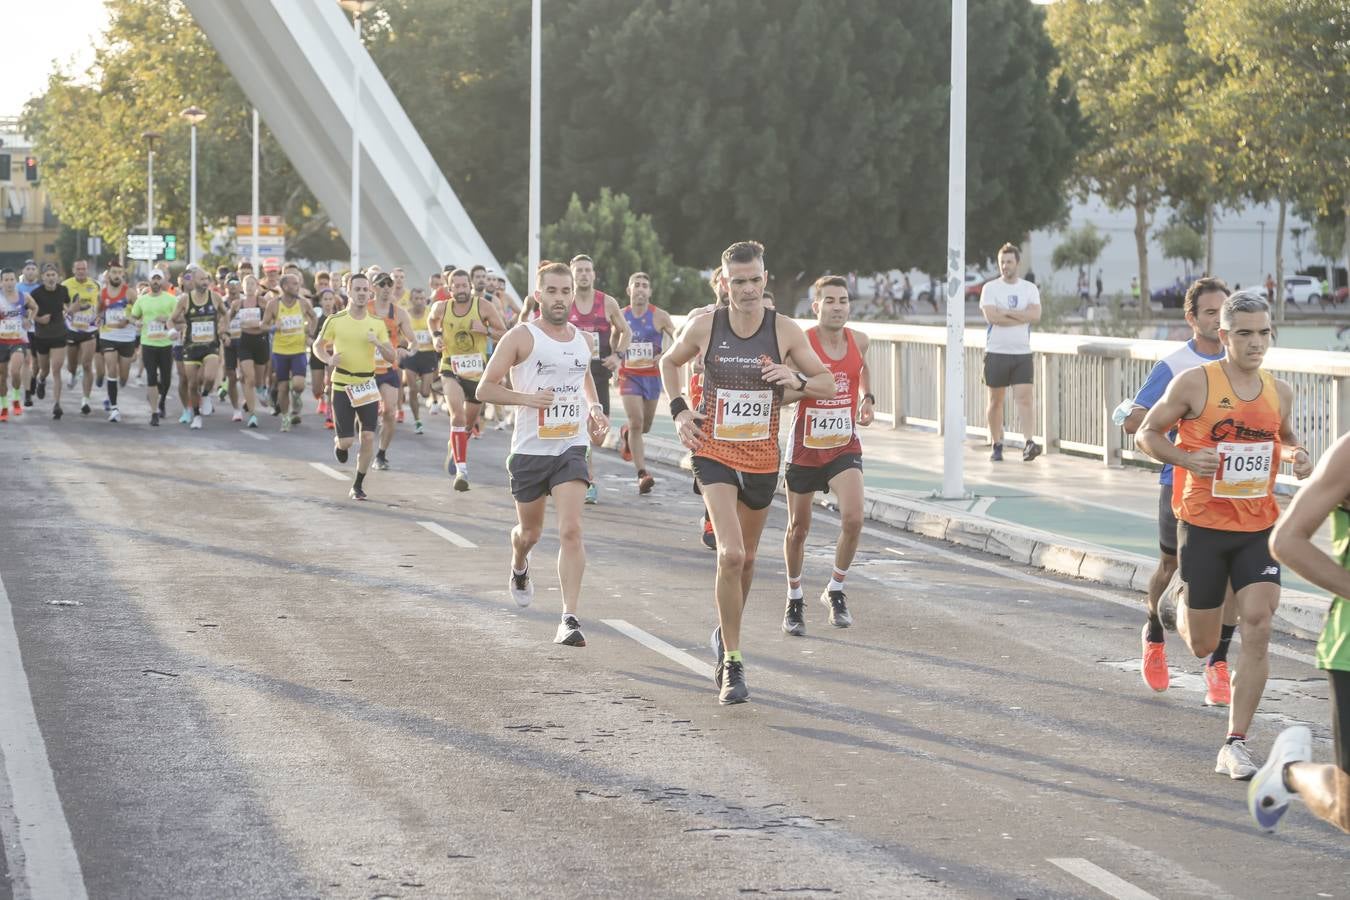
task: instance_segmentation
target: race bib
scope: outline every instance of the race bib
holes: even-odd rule
[[[654,343],[650,342],[634,342],[629,345],[626,354],[626,360],[628,365],[633,368],[653,368],[656,363]]]
[[[151,320],[145,324],[143,335],[143,339],[150,341],[163,341],[169,339],[169,330],[167,324],[161,320]]]
[[[554,402],[550,407],[538,410],[538,438],[546,440],[558,440],[574,438],[579,434],[581,422],[585,411],[582,397],[579,393],[557,391]]]
[[[1267,497],[1274,456],[1274,442],[1239,443],[1231,442],[1219,442],[1216,448],[1219,459],[1219,466],[1212,480],[1212,496],[1230,499],[1257,499]]]
[[[364,381],[346,386],[345,391],[353,407],[360,407],[379,400],[380,396],[379,388],[373,377]]]
[[[259,324],[261,320],[261,308],[253,307],[255,308],[241,308],[238,317],[241,323],[255,324]]]
[[[299,315],[288,315],[280,318],[279,325],[281,331],[287,333],[293,333],[301,330],[303,326],[303,316]]]
[[[215,322],[211,320],[206,321],[198,320],[191,323],[191,340],[194,342],[208,342],[214,339],[215,335]]]
[[[126,310],[122,308],[110,308],[105,311],[104,317],[106,325],[117,326],[123,325],[126,321]]]
[[[23,334],[23,320],[19,317],[8,317],[0,320],[0,340],[17,340],[21,338]]]
[[[853,434],[852,410],[849,406],[837,408],[807,408],[803,432],[803,446],[808,449],[826,450],[844,446],[852,440]]]
[[[770,427],[773,405],[773,392],[766,390],[719,390],[717,396],[713,433],[713,439],[731,441],[750,441],[767,439],[770,435]]]
[[[481,376],[485,367],[484,359],[479,353],[451,356],[451,369],[453,373],[459,376],[468,378]]]
[[[228,328],[229,333],[231,337],[237,337],[241,336],[241,319],[237,315],[235,318],[231,319]]]
[[[414,336],[419,349],[425,349],[430,347],[432,343],[432,336],[429,330],[415,330]]]
[[[75,312],[71,318],[71,323],[73,327],[84,329],[91,327],[95,321],[96,313],[93,309],[82,309]]]

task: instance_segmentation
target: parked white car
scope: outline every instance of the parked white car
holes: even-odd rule
[[[1323,299],[1321,295],[1321,280],[1313,276],[1298,275],[1287,277],[1284,281],[1284,294],[1286,302],[1301,303],[1319,303]]]

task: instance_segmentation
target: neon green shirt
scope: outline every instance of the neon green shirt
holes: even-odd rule
[[[1350,600],[1340,597],[1334,597],[1325,625],[1317,646],[1316,657],[1318,668],[1350,672]],[[1332,514],[1331,524],[1333,549],[1342,567],[1350,568],[1350,513],[1339,507]]]
[[[158,347],[171,346],[172,341],[169,335],[171,317],[177,305],[177,298],[165,291],[158,294],[148,294],[138,297],[131,308],[130,315],[140,320],[142,324],[141,344],[145,346]]]

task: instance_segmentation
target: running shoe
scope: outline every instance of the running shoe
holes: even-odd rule
[[[205,416],[211,416],[214,412],[214,404],[209,393],[204,395],[203,396],[201,402],[201,414]]]
[[[91,412],[91,408],[88,402],[84,401],[81,405],[80,410],[81,414],[88,416]]]
[[[717,548],[715,533],[709,516],[705,510],[703,518],[701,539],[704,546],[709,549],[715,551]]]
[[[12,413],[15,418],[23,415],[23,407],[19,400],[15,399],[12,404]]]
[[[638,480],[638,490],[639,494],[646,494],[650,493],[656,483],[654,478],[645,470],[639,473]]]
[[[37,382],[36,391],[36,395],[39,400],[45,399],[46,393],[46,381],[44,379]]]
[[[280,431],[284,433],[291,431],[291,421],[289,417],[283,417],[280,426]]]
[[[102,402],[103,409],[105,412],[110,411],[111,407],[111,403],[109,399],[105,398]]]
[[[0,405],[0,423],[5,423],[9,421],[9,411],[7,406]]]
[[[162,420],[167,417],[165,406],[166,400],[162,395],[158,403],[158,412]]]
[[[806,630],[804,619],[804,598],[793,599],[789,598],[787,602],[786,609],[782,624],[782,629],[785,634],[792,636],[806,636]]]
[[[327,404],[325,400],[320,399],[317,405],[317,413],[321,415],[327,415]]]
[[[710,638],[710,645],[715,657],[713,680],[720,692],[723,684],[723,675],[725,667],[724,658],[725,652],[721,634],[720,623],[713,631]]]
[[[1170,673],[1166,658],[1164,642],[1152,642],[1148,640],[1148,626],[1145,622],[1142,634],[1142,652],[1141,673],[1144,683],[1155,692],[1162,692],[1168,689],[1170,682]]]
[[[443,467],[448,477],[454,478],[457,473],[458,469],[453,455],[453,451],[448,443],[447,448],[443,463]]]
[[[349,492],[349,498],[354,500],[363,501],[367,500],[367,496],[362,487],[353,485]]]
[[[52,413],[52,417],[56,420],[60,420],[63,415],[63,411],[60,405],[56,404],[53,408]]]
[[[330,417],[325,418],[324,426],[326,430],[334,430],[335,426],[332,418]]]
[[[120,410],[115,406],[110,409],[108,417],[108,421],[113,423],[120,422]]]
[[[512,573],[509,582],[509,591],[512,598],[519,608],[528,607],[532,602],[534,594],[534,586],[530,578],[527,565],[526,571],[519,574]]]
[[[749,700],[749,693],[745,678],[743,661],[734,660],[726,663],[724,669],[724,676],[719,695],[719,705],[729,705],[743,703]]]
[[[596,505],[598,502],[598,490],[595,484],[591,483],[588,487],[586,492],[584,501],[586,505]]]
[[[195,430],[201,430],[203,427],[203,420],[200,414],[193,416],[191,420],[190,429]]]
[[[1215,663],[1207,663],[1204,668],[1204,678],[1206,686],[1206,690],[1203,705],[1213,707],[1228,707],[1231,703],[1231,692],[1230,677],[1227,662],[1222,660]]]
[[[231,422],[238,423],[243,421],[243,412],[237,409],[233,411]]]
[[[422,421],[419,419],[414,421],[414,433],[418,435],[424,434],[424,426]]]
[[[1251,780],[1258,770],[1247,748],[1245,740],[1237,740],[1230,743],[1225,743],[1219,752],[1214,770],[1216,774],[1226,774],[1233,780]]]
[[[563,614],[554,639],[554,643],[574,647],[586,647],[586,641],[577,616],[570,614]]]
[[[404,410],[399,408],[396,413],[396,423],[400,424],[404,423],[405,419],[405,415]]]
[[[456,492],[466,492],[470,490],[470,485],[466,475],[462,472],[458,472],[454,478],[453,487]]]
[[[160,423],[160,417],[158,412],[152,412],[150,423],[151,427],[159,427]]]
[[[23,406],[30,408],[33,406],[33,394],[29,391],[25,391],[24,394]]]
[[[66,387],[73,389],[75,386],[77,378],[76,374],[68,374],[67,383]]]
[[[292,414],[288,417],[292,426],[300,424],[302,418],[297,414]]]
[[[992,461],[1003,461],[1003,443],[993,443],[989,459]]]
[[[260,426],[256,415],[250,414],[246,424],[246,427],[250,429],[256,429]]]
[[[1026,462],[1032,461],[1042,453],[1042,448],[1033,440],[1028,439],[1023,450],[1023,461]]]
[[[349,455],[349,449],[340,447],[335,444],[334,449],[334,456],[337,462],[344,464],[348,461]]]
[[[1284,779],[1284,768],[1291,763],[1309,761],[1311,757],[1311,738],[1309,729],[1301,724],[1286,729],[1276,739],[1266,762],[1252,778],[1248,791],[1248,808],[1258,827],[1265,832],[1273,832],[1287,810],[1290,800],[1296,795],[1286,787]]]
[[[190,424],[192,420],[192,414],[190,410],[184,408],[178,420],[179,424]]]
[[[853,621],[845,601],[845,593],[839,590],[831,591],[827,589],[819,598],[829,611],[828,621],[831,625],[840,628],[850,627]]]
[[[389,463],[383,451],[378,451],[374,462],[374,466],[377,470],[384,471],[389,470]]]
[[[1158,608],[1158,616],[1165,630],[1175,632],[1177,628],[1177,607],[1180,602],[1184,585],[1181,579],[1179,567],[1173,574],[1168,584],[1160,596]]]
[[[620,430],[620,440],[619,447],[621,458],[625,461],[632,461],[633,458],[629,441],[629,426],[625,423]]]
[[[222,383],[218,388],[216,392],[217,396],[222,403],[227,399],[228,393],[228,388],[227,384]]]

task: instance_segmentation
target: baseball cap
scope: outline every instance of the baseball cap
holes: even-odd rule
[[[393,286],[395,282],[393,278],[389,273],[381,272],[375,276],[373,284],[378,287],[384,287]]]
[[[163,279],[167,278],[166,274],[162,271],[158,269],[155,269],[150,272],[148,276],[148,280],[153,279],[157,277]]]
[[[281,271],[281,265],[277,258],[270,257],[263,260],[262,267],[264,271]]]
[[[36,261],[32,259],[26,259],[23,264],[24,268],[31,266],[36,267],[37,265]]]

